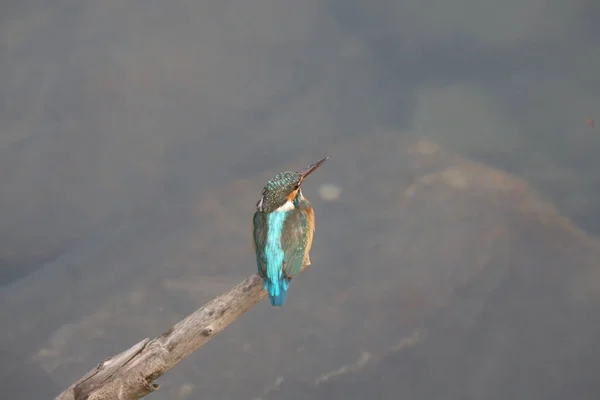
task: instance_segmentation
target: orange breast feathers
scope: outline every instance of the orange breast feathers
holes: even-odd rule
[[[308,239],[305,251],[304,260],[304,265],[311,265],[310,256],[310,251],[313,239],[314,232],[315,226],[315,217],[313,209],[309,204],[304,210],[308,216],[309,228],[308,235]]]

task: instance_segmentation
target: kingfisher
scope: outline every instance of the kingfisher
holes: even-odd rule
[[[263,287],[268,293],[272,306],[282,306],[285,302],[290,280],[300,272],[304,266],[311,264],[309,253],[312,243],[315,224],[315,218],[313,209],[310,203],[302,194],[301,186],[305,179],[325,162],[330,157],[326,157],[299,172],[288,171],[276,174],[264,187],[260,199],[256,205],[256,211],[253,217],[253,242],[259,275],[263,280]]]

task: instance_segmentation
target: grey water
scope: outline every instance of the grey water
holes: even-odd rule
[[[310,188],[318,213],[317,255],[328,265],[340,293],[362,286],[370,273],[343,273],[359,255],[352,249],[389,228],[377,217],[368,217],[364,210],[372,207],[360,186],[344,185],[339,203],[318,200],[319,183],[341,184],[344,170],[350,183],[367,169],[356,161],[366,156],[393,167],[398,161],[393,150],[378,155],[367,145],[372,138],[422,136],[464,157],[522,178],[593,241],[600,232],[600,24],[600,3],[586,0],[430,1],[405,0],[276,2],[267,0],[185,1],[7,0],[0,5],[0,293],[0,380],[9,398],[35,399],[53,396],[99,362],[146,337],[154,337],[205,302],[254,272],[249,239],[250,216],[268,171],[316,160],[343,147],[313,179]],[[541,356],[515,345],[509,357],[492,350],[478,362],[503,368],[503,385],[463,360],[453,372],[427,364],[427,359],[457,345],[443,336],[448,316],[430,315],[431,345],[423,352],[389,356],[333,389],[314,389],[311,384],[320,374],[360,357],[347,349],[361,343],[373,353],[379,339],[392,342],[406,327],[391,320],[371,337],[353,337],[346,327],[364,319],[342,303],[336,315],[325,293],[329,286],[312,276],[299,279],[289,297],[302,312],[274,312],[263,304],[163,378],[163,389],[149,398],[253,398],[262,396],[282,372],[287,396],[360,398],[378,393],[379,398],[478,398],[492,388],[499,397],[550,398],[542,384],[526,384],[517,365],[536,365]],[[542,382],[569,375],[563,394],[575,398],[596,398],[598,387],[586,372],[600,363],[597,353],[574,352],[560,367],[534,375]],[[482,342],[460,338],[464,360],[481,351]],[[595,331],[598,322],[580,318],[572,335]],[[552,330],[551,316],[532,314],[530,324]],[[523,307],[537,302],[534,290],[520,299]],[[458,320],[468,307],[457,303],[452,310]],[[423,230],[435,231],[435,223],[424,218]],[[235,201],[251,189],[247,205]],[[498,312],[517,314],[516,307],[506,306]],[[392,369],[404,373],[380,381]],[[37,384],[20,385],[15,374]],[[376,251],[367,259],[384,263]],[[285,349],[295,349],[296,355],[280,356]],[[438,379],[426,384],[429,370]],[[577,348],[587,342],[570,337]],[[364,224],[353,223],[363,213]],[[306,327],[308,321],[325,325]]]

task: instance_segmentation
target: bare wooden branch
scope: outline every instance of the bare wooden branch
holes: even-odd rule
[[[181,321],[161,335],[153,339],[144,339],[129,349],[102,362],[91,371],[55,398],[58,400],[134,400],[145,396],[158,388],[154,381],[226,328],[239,317],[267,296],[262,286],[262,279],[257,275],[253,275],[224,294],[214,299]]]

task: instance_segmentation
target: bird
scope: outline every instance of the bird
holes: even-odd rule
[[[309,252],[311,248],[315,226],[315,214],[309,201],[303,196],[301,187],[305,179],[330,158],[326,157],[312,164],[300,172],[285,171],[277,174],[264,186],[253,217],[253,247],[256,254],[256,259],[259,276],[263,279],[263,287],[268,293],[271,305],[275,307],[283,306],[286,300],[290,280],[300,272],[304,266],[311,265]]]

